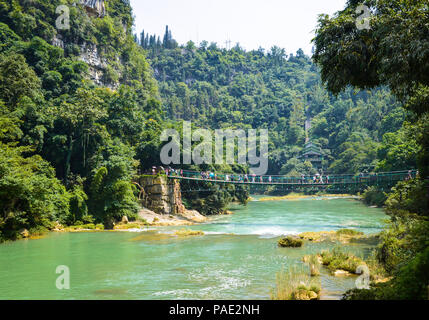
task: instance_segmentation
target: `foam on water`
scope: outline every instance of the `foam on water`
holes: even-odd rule
[[[282,236],[287,235],[295,235],[299,233],[299,232],[291,230],[287,230],[282,227],[274,226],[265,226],[267,227],[258,228],[251,232],[250,234],[254,235],[258,235],[265,238],[269,238]]]

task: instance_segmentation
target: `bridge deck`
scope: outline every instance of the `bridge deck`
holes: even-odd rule
[[[309,176],[299,177],[271,176],[249,176],[245,179],[245,175],[231,174],[214,174],[214,177],[203,177],[200,172],[184,171],[180,174],[170,172],[167,178],[174,179],[192,181],[207,182],[221,184],[233,184],[263,186],[280,186],[308,186],[312,187],[317,186],[342,185],[363,185],[391,184],[416,177],[417,172],[413,170],[408,171],[401,171],[360,175],[328,175],[317,177],[315,181],[314,178]]]

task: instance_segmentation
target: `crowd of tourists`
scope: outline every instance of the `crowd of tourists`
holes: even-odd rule
[[[378,180],[381,176],[377,173],[371,174],[367,172],[362,172],[356,175],[341,175],[329,176],[331,175],[317,173],[313,175],[301,175],[301,177],[271,176],[259,176],[252,174],[220,174],[210,171],[199,171],[201,172],[185,171],[182,169],[175,169],[170,167],[166,168],[162,167],[152,167],[152,174],[164,174],[168,176],[179,177],[193,179],[215,181],[220,181],[238,183],[274,184],[324,184],[357,182]],[[414,171],[410,170],[406,173],[405,181],[406,180],[412,179]]]

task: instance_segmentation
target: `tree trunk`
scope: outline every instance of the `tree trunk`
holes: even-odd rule
[[[69,144],[67,152],[66,162],[65,167],[65,186],[68,187],[68,177],[70,173],[71,162],[71,158],[73,146],[73,141],[74,143],[72,136],[70,136],[69,139]]]

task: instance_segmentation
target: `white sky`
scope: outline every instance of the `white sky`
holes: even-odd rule
[[[209,42],[217,42],[218,46],[225,47],[225,42],[229,39],[233,47],[237,41],[247,50],[262,48],[269,49],[274,45],[285,48],[287,53],[294,53],[301,47],[306,54],[310,55],[312,46],[310,42],[314,35],[318,14],[325,13],[331,15],[337,11],[344,9],[346,0],[131,0],[135,21],[135,32],[139,34],[142,29],[151,34],[157,33],[162,38],[167,24],[172,31],[173,36],[181,45],[190,40],[198,43],[205,39]]]

